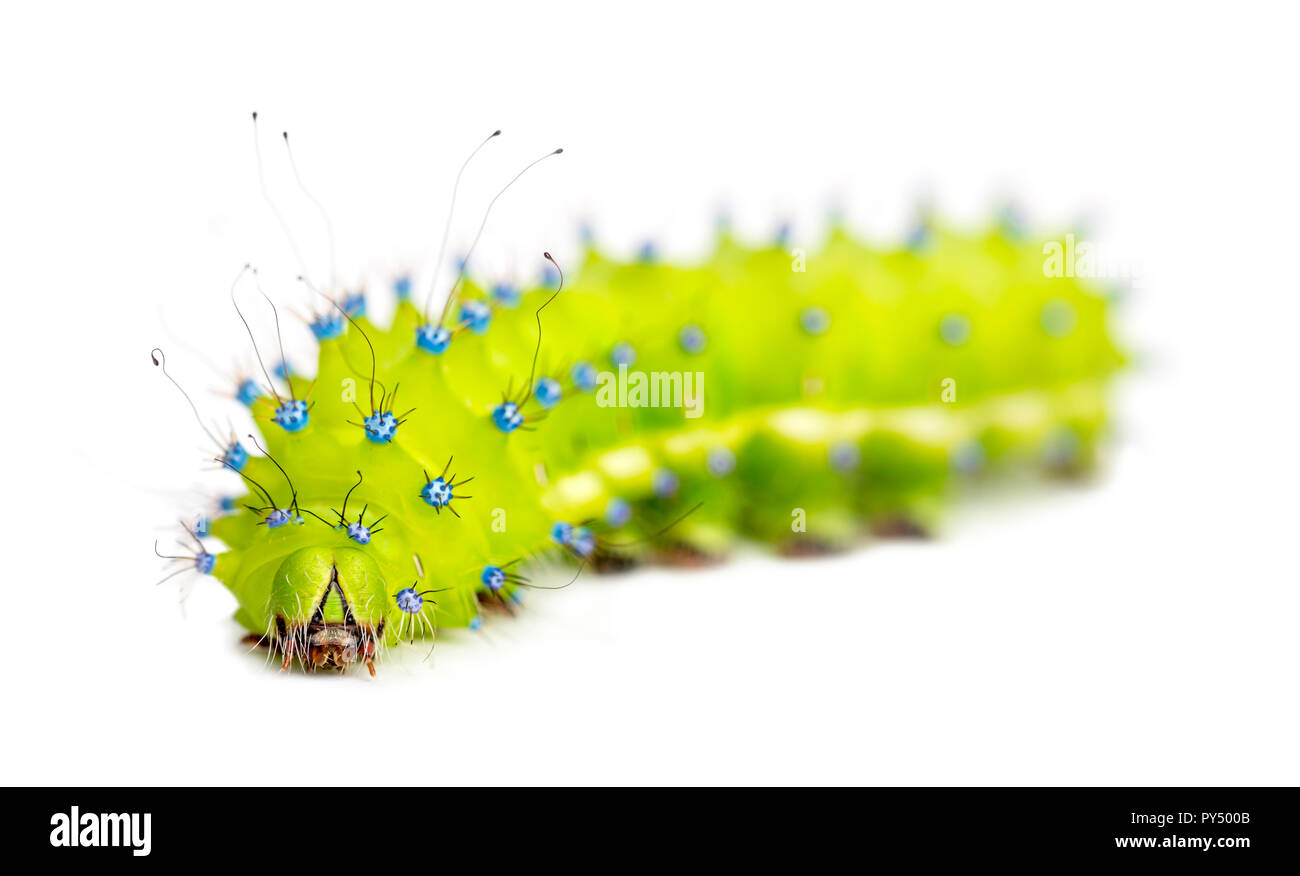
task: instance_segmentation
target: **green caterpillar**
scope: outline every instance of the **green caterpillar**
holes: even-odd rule
[[[221,465],[241,473],[248,492],[192,534],[196,553],[171,558],[219,579],[238,599],[237,621],[290,668],[373,667],[384,648],[453,627],[477,627],[489,607],[512,611],[519,589],[537,585],[526,576],[550,557],[600,569],[651,559],[720,558],[741,537],[796,553],[842,548],[865,534],[928,531],[954,482],[973,475],[1030,467],[1077,474],[1093,467],[1105,426],[1107,385],[1124,358],[1111,337],[1106,299],[1082,279],[1044,276],[1042,249],[1006,220],[978,233],[959,233],[927,219],[899,249],[873,249],[836,225],[818,252],[792,251],[782,240],[754,249],[723,232],[712,258],[691,267],[659,263],[650,252],[623,263],[588,245],[584,262],[556,287],[484,289],[468,279],[440,318],[430,319],[409,300],[410,279],[397,281],[398,311],[387,328],[367,319],[363,294],[345,295],[311,323],[320,342],[315,378],[292,376],[242,384],[239,396],[264,425],[256,456],[236,440],[222,441]],[[217,536],[228,549],[210,554],[201,539]]]

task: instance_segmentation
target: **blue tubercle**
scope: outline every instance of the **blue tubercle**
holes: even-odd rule
[[[483,568],[481,575],[481,581],[489,590],[495,592],[501,590],[505,585],[507,578],[506,573],[499,567],[488,565]]]
[[[249,455],[246,449],[237,441],[232,441],[226,448],[221,459],[222,464],[233,471],[240,472],[244,469],[249,460]]]
[[[416,343],[419,348],[434,355],[438,355],[446,351],[450,344],[452,337],[450,330],[440,325],[424,324],[416,328]]]
[[[584,526],[575,526],[563,521],[557,521],[551,527],[551,538],[555,543],[568,549],[575,555],[583,559],[589,558],[594,552],[596,548],[596,538],[594,533],[588,528]]]
[[[412,277],[408,274],[403,274],[395,278],[393,282],[393,290],[396,296],[399,301],[406,301],[410,299],[412,284]]]
[[[959,346],[965,343],[970,337],[972,329],[970,318],[958,313],[949,313],[942,318],[939,328],[940,335],[944,342],[952,346]]]
[[[245,379],[240,384],[237,390],[236,396],[239,402],[250,408],[262,395],[261,390],[257,383],[251,379]]]
[[[199,573],[207,575],[212,573],[216,563],[216,556],[206,551],[202,551],[195,556],[194,560],[196,569]]]
[[[810,306],[803,309],[800,314],[800,325],[804,332],[813,336],[824,334],[830,327],[830,316],[823,308],[816,306]]]
[[[478,631],[483,625],[482,617],[477,615],[469,621],[469,629],[472,631]]]
[[[370,528],[365,526],[359,522],[355,522],[347,525],[347,534],[349,538],[358,543],[364,545],[370,542],[372,534]]]
[[[908,234],[905,240],[905,246],[911,253],[920,253],[930,248],[934,239],[934,235],[927,223],[923,221],[919,221]]]
[[[508,401],[495,407],[492,412],[492,419],[494,423],[501,432],[508,434],[519,428],[524,423],[524,418],[516,402]]]
[[[521,301],[521,293],[518,287],[509,283],[497,283],[492,288],[490,293],[492,300],[500,306],[512,309],[517,308]]]
[[[315,317],[309,324],[310,329],[318,342],[322,342],[340,337],[344,331],[344,317],[335,310],[331,310]]]
[[[278,528],[294,521],[294,517],[290,511],[286,509],[273,509],[266,517],[265,521],[269,529]]]
[[[612,497],[607,503],[605,514],[606,521],[611,527],[618,528],[627,524],[632,517],[632,507],[628,501],[620,497]]]
[[[293,433],[299,432],[308,425],[309,419],[308,408],[305,401],[297,399],[281,402],[271,420],[281,426],[286,432]]]
[[[414,588],[406,588],[395,594],[395,600],[398,608],[402,611],[408,614],[415,614],[420,612],[423,606],[423,599]]]
[[[731,473],[734,469],[736,460],[733,452],[728,447],[715,447],[708,452],[706,459],[706,466],[710,474],[716,477],[723,477]]]
[[[276,377],[287,382],[292,374],[292,370],[287,360],[281,360],[273,367],[272,372]]]
[[[1063,299],[1059,298],[1054,298],[1044,303],[1040,316],[1040,324],[1043,330],[1050,336],[1054,338],[1064,338],[1072,332],[1077,322],[1077,315],[1072,305]]]
[[[356,292],[345,295],[341,303],[342,309],[350,316],[354,318],[364,316],[366,312],[366,300],[363,292]]]
[[[436,508],[441,508],[447,506],[453,498],[453,489],[451,484],[440,476],[426,483],[421,492],[421,498],[428,504]]]
[[[626,342],[620,342],[613,347],[610,354],[610,359],[615,367],[626,365],[630,367],[636,362],[636,349]]]
[[[576,555],[584,559],[588,558],[594,553],[596,546],[596,539],[594,533],[586,527],[579,526],[574,528],[569,547]]]
[[[861,457],[860,450],[854,442],[844,441],[833,444],[828,451],[828,457],[831,467],[839,473],[846,474],[856,470],[860,466]]]
[[[576,388],[583,392],[590,392],[594,390],[598,381],[598,371],[590,362],[580,361],[574,365],[571,371],[571,377]]]
[[[492,316],[492,309],[487,303],[474,299],[463,301],[460,311],[460,322],[466,325],[473,333],[481,335],[486,333],[490,327]]]
[[[680,478],[673,470],[665,468],[660,468],[654,472],[652,484],[654,493],[658,498],[665,499],[672,498],[677,492],[680,487]]]
[[[970,438],[954,447],[950,453],[949,460],[951,468],[959,474],[968,476],[978,474],[984,467],[986,459],[986,454],[983,443],[978,438]]]
[[[573,531],[572,525],[563,521],[558,521],[552,524],[550,533],[551,539],[557,544],[563,546],[567,546],[571,540]]]
[[[198,538],[204,538],[210,535],[210,519],[205,515],[198,516],[192,529],[193,534]]]
[[[238,500],[232,496],[222,496],[219,501],[219,510],[226,513],[234,511],[238,508]]]
[[[680,345],[684,352],[693,355],[701,353],[705,348],[707,340],[703,330],[696,324],[687,324],[680,329],[678,337]]]
[[[399,423],[397,417],[391,412],[382,412],[376,411],[362,421],[367,438],[374,443],[390,443],[393,439]]]
[[[641,244],[638,251],[637,258],[641,263],[648,264],[655,263],[658,259],[658,251],[654,242],[647,240]]]
[[[548,410],[554,408],[562,399],[562,388],[558,381],[548,377],[544,377],[538,380],[533,393],[538,402],[543,408]]]

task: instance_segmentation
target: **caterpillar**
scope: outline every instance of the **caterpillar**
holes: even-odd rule
[[[387,648],[432,639],[441,628],[478,628],[491,614],[513,614],[527,589],[565,586],[586,569],[606,571],[645,561],[688,563],[721,560],[742,538],[793,555],[844,549],[867,535],[923,534],[933,528],[952,490],[966,480],[1032,469],[1076,475],[1093,469],[1107,431],[1107,388],[1125,358],[1112,336],[1108,298],[1085,278],[1046,276],[1041,247],[1008,212],[984,229],[963,232],[925,214],[900,246],[880,247],[858,239],[838,220],[816,250],[792,249],[785,233],[764,244],[747,245],[722,226],[712,257],[684,266],[665,262],[648,246],[630,260],[617,260],[586,235],[583,259],[566,271],[546,252],[547,274],[528,288],[477,282],[463,261],[440,307],[431,284],[422,307],[409,274],[393,278],[396,316],[383,327],[367,317],[366,292],[305,284],[319,306],[308,321],[319,351],[311,378],[264,357],[246,313],[267,304],[279,332],[280,314],[252,266],[241,269],[230,294],[260,367],[230,388],[259,424],[259,434],[221,435],[207,427],[216,464],[241,487],[184,529],[181,553],[160,553],[181,573],[215,576],[236,598],[236,621],[285,668],[343,671],[359,663],[371,673]],[[558,559],[571,571],[544,585],[537,574]],[[151,360],[170,378],[161,348]]]

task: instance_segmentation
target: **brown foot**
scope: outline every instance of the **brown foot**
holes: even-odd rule
[[[591,561],[592,568],[598,573],[603,574],[617,573],[629,571],[640,564],[638,559],[630,556],[604,551],[595,553]]]
[[[710,553],[688,544],[682,543],[670,543],[658,549],[655,556],[655,561],[661,565],[678,568],[699,568],[715,565],[723,561],[723,556]]]
[[[871,532],[879,538],[911,538],[922,539],[929,538],[931,534],[924,526],[914,519],[902,516],[891,516],[874,519],[871,524]]]
[[[842,548],[820,539],[806,536],[787,538],[778,545],[778,552],[783,556],[793,558],[800,558],[825,556],[842,552]]]

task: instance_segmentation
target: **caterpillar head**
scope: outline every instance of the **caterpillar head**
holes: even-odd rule
[[[339,547],[306,547],[293,552],[281,563],[272,583],[269,610],[275,629],[275,642],[283,657],[282,668],[287,668],[295,657],[300,658],[305,669],[312,671],[329,668],[342,672],[353,663],[361,660],[374,675],[373,659],[384,631],[387,602],[385,579],[376,562],[361,550]]]

